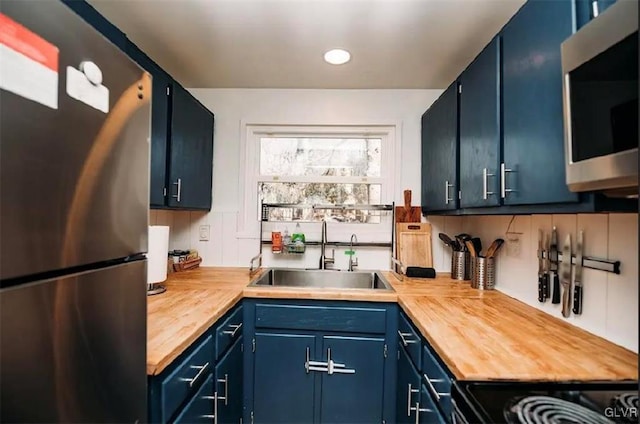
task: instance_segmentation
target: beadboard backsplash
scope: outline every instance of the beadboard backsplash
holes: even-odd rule
[[[563,244],[567,234],[571,234],[575,253],[576,233],[584,229],[584,255],[621,261],[621,275],[584,268],[583,311],[581,316],[572,315],[567,319],[570,323],[638,353],[638,214],[570,214],[563,215],[483,216],[448,217],[429,216],[428,220],[433,226],[433,239],[434,265],[438,271],[450,272],[451,260],[450,250],[438,238],[438,233],[443,232],[451,236],[464,232],[481,238],[484,250],[495,238],[503,238],[506,242],[496,258],[496,289],[523,302],[562,319],[560,304],[552,304],[549,299],[544,303],[538,302],[537,281],[538,262],[537,258],[538,238],[538,228],[549,234],[553,226],[557,227],[559,247]]]

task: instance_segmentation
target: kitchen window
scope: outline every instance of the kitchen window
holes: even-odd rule
[[[314,205],[331,204],[372,204],[391,203],[393,199],[395,151],[394,146],[395,126],[300,126],[275,126],[247,125],[245,189],[246,223],[257,222],[261,217],[261,203],[284,203]],[[303,209],[277,208],[271,210],[271,219],[289,221],[320,221],[374,224],[380,223],[380,212],[367,210]],[[254,228],[252,224],[244,227]]]

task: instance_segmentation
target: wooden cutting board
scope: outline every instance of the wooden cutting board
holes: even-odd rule
[[[396,206],[395,211],[395,223],[406,222],[414,222],[419,223],[421,220],[421,207],[411,207],[411,190],[404,190],[404,206]]]
[[[396,250],[398,258],[404,266],[433,267],[432,250],[431,223],[396,223]]]

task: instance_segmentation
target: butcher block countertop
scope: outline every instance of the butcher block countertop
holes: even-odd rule
[[[390,271],[382,273],[395,289],[395,293],[354,289],[346,290],[294,288],[246,287],[250,281],[247,268],[199,268],[194,270],[171,274],[166,282],[167,292],[148,298],[147,375],[157,375],[213,324],[244,297],[397,302],[443,360],[457,379],[472,380],[638,380],[638,355],[525,304],[497,291],[482,291],[470,288],[469,282],[459,282],[443,276],[434,279],[411,279],[397,280]]]

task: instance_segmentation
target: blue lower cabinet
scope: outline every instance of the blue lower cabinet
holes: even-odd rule
[[[395,414],[397,319],[397,305],[389,304],[357,302],[303,301],[261,301],[245,301],[244,310],[245,336],[245,372],[245,422],[264,423],[393,423]],[[343,320],[334,317],[348,317]]]
[[[176,418],[174,422],[177,424],[200,423],[212,423],[214,419],[214,395],[213,382],[214,378],[212,374],[209,375],[205,382]]]
[[[255,338],[253,408],[254,423],[313,423],[314,384],[317,373],[313,371],[308,371],[304,368],[308,358],[315,353],[316,337],[312,335],[296,334],[256,333]]]
[[[405,349],[399,344],[398,351],[397,380],[396,403],[396,422],[399,424],[411,424],[416,422],[415,407],[419,404],[421,380],[419,374]]]
[[[329,371],[320,373],[322,382],[322,390],[320,414],[320,423],[381,423],[383,419],[383,398],[385,358],[385,338],[359,337],[324,336],[323,341],[323,362],[331,362],[331,367]]]
[[[217,407],[214,413],[217,417],[216,424],[223,424],[240,423],[242,415],[243,391],[243,366],[242,337],[240,337],[218,363],[215,368],[215,388]]]

